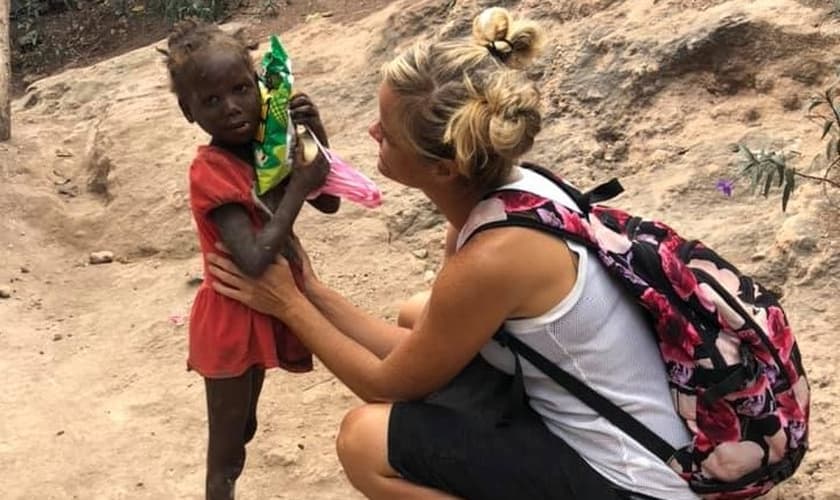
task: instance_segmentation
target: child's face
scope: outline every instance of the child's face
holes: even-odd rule
[[[180,102],[183,112],[189,121],[198,123],[201,128],[215,139],[225,144],[236,145],[245,144],[254,140],[261,118],[261,104],[255,75],[239,55],[229,52],[217,51],[204,54],[187,77],[186,91]]]

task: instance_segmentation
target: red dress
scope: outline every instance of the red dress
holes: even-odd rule
[[[198,290],[191,312],[189,327],[189,350],[188,367],[208,378],[227,378],[239,376],[254,365],[266,368],[280,367],[293,372],[304,372],[312,370],[312,355],[281,321],[253,310],[237,301],[218,294],[211,286],[215,279],[208,271],[206,257],[204,261],[205,280]],[[190,168],[190,203],[203,255],[217,251],[214,246],[220,239],[220,233],[208,215],[212,210],[224,204],[237,203],[245,208],[255,229],[259,229],[264,225],[252,196],[254,177],[253,168],[231,153],[213,146],[201,146]],[[292,268],[295,279],[300,287],[300,271]]]

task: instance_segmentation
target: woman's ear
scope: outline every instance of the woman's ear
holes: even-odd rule
[[[434,162],[433,171],[435,177],[443,181],[449,181],[458,177],[460,177],[460,173],[454,160],[448,159],[442,159]]]
[[[178,101],[179,106],[184,116],[189,123],[194,123],[194,119],[192,114],[188,106],[184,103],[182,99],[179,98]]]

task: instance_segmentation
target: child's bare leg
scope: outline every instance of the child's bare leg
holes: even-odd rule
[[[263,384],[265,375],[265,369],[254,367],[250,370],[252,374],[251,399],[251,403],[245,432],[244,441],[245,444],[249,443],[253,438],[256,432],[258,426],[257,417],[257,410],[259,398]]]
[[[245,444],[256,430],[256,406],[258,393],[254,390],[261,388],[262,376],[254,372],[263,372],[260,368],[253,367],[240,376],[234,378],[218,379],[205,379],[205,386],[207,401],[209,436],[208,443],[206,485],[205,495],[207,500],[230,500],[234,498],[234,486],[243,469],[245,461]]]

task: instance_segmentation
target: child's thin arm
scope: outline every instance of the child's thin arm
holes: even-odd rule
[[[210,212],[210,217],[217,226],[223,242],[231,252],[232,260],[247,274],[252,277],[259,277],[275,260],[278,253],[285,250],[292,251],[288,246],[293,224],[309,192],[321,184],[329,170],[329,165],[323,155],[319,155],[310,165],[296,166],[283,196],[273,216],[259,232],[254,232],[248,213],[242,205],[234,203],[223,205]],[[284,255],[292,261],[293,255]]]

